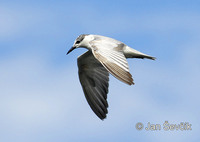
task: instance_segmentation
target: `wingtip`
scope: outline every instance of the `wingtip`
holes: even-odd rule
[[[136,84],[132,81],[130,82],[124,82],[127,84],[131,86],[131,85],[135,85]]]
[[[156,57],[152,57],[152,60],[156,60]]]
[[[99,119],[101,119],[103,122],[107,117],[106,113],[104,116],[99,116],[97,115]]]
[[[104,118],[100,118],[103,122],[106,118],[105,116]]]

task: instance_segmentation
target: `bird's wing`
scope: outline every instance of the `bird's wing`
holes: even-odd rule
[[[107,97],[109,83],[109,74],[108,72],[102,65],[93,55],[91,51],[87,51],[87,52],[80,56],[77,61],[78,62],[79,74],[80,83],[81,83],[87,101],[91,108],[94,112],[100,119],[104,119],[105,118],[107,113],[108,113],[107,108],[108,108]]]
[[[127,61],[123,53],[123,49],[125,45],[119,41],[110,38],[99,36],[101,37],[98,37],[92,41],[90,43],[92,47],[92,51],[96,59],[98,59],[107,70],[114,76],[118,79],[125,83],[130,85],[134,84],[133,81],[132,76],[129,72],[129,69]]]

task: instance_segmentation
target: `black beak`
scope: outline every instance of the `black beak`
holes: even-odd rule
[[[68,54],[76,48],[77,47],[72,46],[74,47],[71,47],[69,51],[66,53]]]

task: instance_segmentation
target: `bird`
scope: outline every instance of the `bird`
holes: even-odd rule
[[[67,54],[78,48],[84,48],[89,49],[77,58],[77,61],[79,78],[85,97],[90,107],[97,116],[102,120],[106,118],[108,111],[108,105],[107,98],[109,83],[109,74],[113,75],[117,79],[129,85],[134,85],[132,76],[129,71],[129,67],[126,58],[138,58],[142,59],[146,58],[148,59],[155,60],[156,58],[140,52],[128,46],[122,42],[112,38],[104,36],[99,35],[87,34],[81,34],[75,39],[73,46],[68,50]]]

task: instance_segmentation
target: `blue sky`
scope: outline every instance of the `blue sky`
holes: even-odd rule
[[[83,141],[91,142],[96,141],[134,141],[141,142],[148,141],[152,142],[169,141],[189,141],[196,142],[200,140],[199,132],[200,124],[200,115],[199,110],[200,106],[199,85],[200,75],[199,77],[200,66],[198,57],[200,52],[200,16],[199,1],[173,0],[164,1],[152,0],[137,1],[133,0],[125,1],[92,1],[88,0],[82,1],[46,1],[0,1],[0,38],[0,141],[5,142],[61,142],[72,141],[76,142]],[[87,50],[81,49],[75,50],[67,56],[65,55],[78,35],[83,33],[98,34],[111,37],[122,41],[131,47],[147,54],[157,57],[156,61],[132,59],[128,59],[130,70],[134,78],[135,86],[127,86],[110,75],[110,82],[108,98],[109,106],[109,112],[107,118],[103,121],[99,120],[91,110],[88,105],[82,91],[78,78],[76,57],[83,53]],[[192,126],[192,131],[163,131],[165,130],[156,131],[136,130],[135,125],[137,122],[141,122],[145,125],[149,122],[153,124],[163,124],[166,120],[173,124],[180,124],[180,122],[189,122]]]

